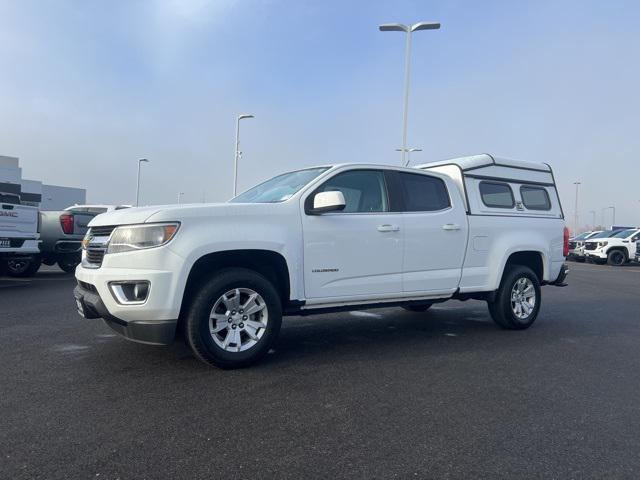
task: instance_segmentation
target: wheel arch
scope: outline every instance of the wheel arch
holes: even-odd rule
[[[184,318],[185,311],[190,304],[190,300],[196,292],[202,280],[211,276],[213,272],[226,268],[246,268],[257,272],[264,276],[273,283],[279,294],[284,308],[289,300],[290,296],[290,274],[287,262],[283,255],[273,250],[253,249],[239,249],[214,252],[203,255],[194,262],[189,272],[182,297],[180,312],[180,319]]]
[[[630,258],[628,249],[626,247],[618,245],[619,246],[613,246],[606,250],[606,254],[608,259],[609,254],[614,251],[618,251],[622,253],[624,255],[625,261],[629,261]]]
[[[525,250],[513,252],[508,256],[502,269],[502,273],[499,278],[501,282],[508,268],[512,265],[517,265],[529,267],[536,275],[540,284],[543,284],[545,276],[545,257],[543,252],[535,250]]]

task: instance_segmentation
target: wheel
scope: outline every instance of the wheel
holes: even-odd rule
[[[620,266],[624,264],[627,260],[626,256],[623,251],[617,250],[613,250],[608,253],[607,260],[607,264],[615,266]]]
[[[408,305],[401,307],[404,309],[411,312],[421,313],[422,312],[426,312],[432,305],[432,303],[423,303],[425,304],[420,304]]]
[[[58,262],[57,263],[60,269],[67,273],[74,273],[76,268],[76,267],[80,262],[75,259],[67,259],[65,260],[58,260]]]
[[[188,311],[185,321],[185,339],[197,357],[205,363],[222,368],[240,368],[254,363],[266,354],[278,335],[281,326],[282,312],[281,300],[277,291],[271,282],[256,272],[242,268],[233,268],[220,271],[197,292]]]
[[[12,258],[7,261],[7,275],[14,277],[31,277],[38,271],[41,265],[41,260],[39,256],[30,257],[26,256],[24,257],[18,257]]]
[[[534,272],[528,267],[517,265],[510,267],[504,274],[494,302],[487,302],[493,320],[502,328],[515,330],[525,329],[531,326],[537,317],[541,302],[541,294],[540,283]]]

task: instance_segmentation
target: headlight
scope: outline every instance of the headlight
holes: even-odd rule
[[[174,237],[179,227],[179,223],[172,223],[168,224],[148,224],[125,226],[117,227],[111,235],[106,253],[118,253],[158,247],[167,243]]]
[[[597,244],[601,247],[607,246],[608,244],[608,242],[600,242]]]

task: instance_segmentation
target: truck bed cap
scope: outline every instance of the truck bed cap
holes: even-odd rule
[[[475,155],[427,163],[416,166],[416,168],[428,168],[436,166],[449,165],[457,165],[462,171],[466,171],[489,166],[500,166],[537,171],[548,172],[552,171],[547,164],[542,163],[513,160],[495,157],[488,154],[479,154]]]

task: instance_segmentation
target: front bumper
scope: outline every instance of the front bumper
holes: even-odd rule
[[[602,250],[591,250],[589,251],[585,251],[586,257],[591,259],[600,260],[606,260],[607,258],[607,253]]]
[[[74,289],[74,296],[79,314],[85,318],[90,319],[102,318],[109,327],[119,334],[130,340],[142,343],[157,345],[168,345],[174,340],[176,331],[177,320],[152,320],[146,321],[142,320],[126,321],[111,314],[106,307],[95,287],[89,284],[79,285]]]

